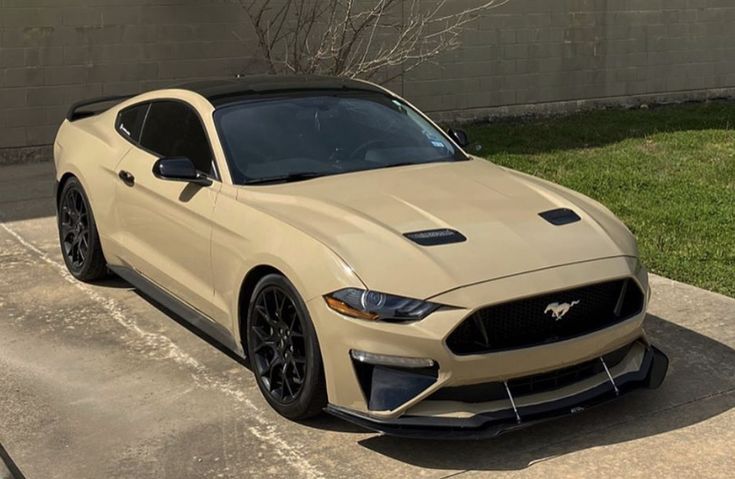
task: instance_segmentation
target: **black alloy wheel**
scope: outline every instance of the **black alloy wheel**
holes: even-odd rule
[[[64,255],[68,258],[72,270],[77,271],[81,270],[85,261],[89,254],[89,214],[84,199],[78,189],[69,189],[63,199],[60,211],[60,227],[62,248]]]
[[[326,404],[326,393],[318,344],[310,318],[303,302],[291,283],[280,275],[268,275],[259,282],[250,304],[248,322],[248,353],[259,386],[266,399],[280,414],[291,419],[303,419],[319,413]]]
[[[255,302],[254,310],[255,316],[251,331],[254,335],[252,353],[256,371],[272,398],[286,405],[294,401],[303,388],[307,369],[306,355],[302,320],[293,302],[285,292],[276,286],[269,286],[260,292]]]
[[[65,264],[74,277],[83,281],[92,281],[103,277],[106,273],[106,262],[103,255],[93,215],[87,198],[80,184],[76,178],[71,178],[64,183],[58,207],[58,224],[60,244]]]

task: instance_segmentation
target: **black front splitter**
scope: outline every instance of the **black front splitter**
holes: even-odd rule
[[[402,416],[398,418],[387,420],[376,419],[357,412],[331,405],[325,409],[328,413],[366,429],[393,436],[418,439],[467,440],[490,439],[505,433],[561,417],[576,414],[635,390],[644,388],[653,389],[661,385],[668,368],[668,359],[665,354],[652,346],[647,348],[640,369],[617,377],[614,385],[608,381],[584,392],[546,403],[518,408],[517,413],[512,409],[480,414],[467,418],[449,418],[414,416]]]

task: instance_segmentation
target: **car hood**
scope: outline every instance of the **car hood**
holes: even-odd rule
[[[567,264],[617,256],[637,256],[635,242],[627,229],[607,210],[596,202],[557,185],[493,165],[485,160],[473,159],[467,161],[406,166],[324,177],[296,183],[243,188],[238,198],[318,239],[343,259],[368,288],[384,292],[425,299],[458,287],[494,279]],[[466,241],[434,246],[422,246],[405,237],[403,233],[446,228],[456,230],[466,237]],[[570,208],[581,217],[581,221],[561,226],[552,225],[538,214],[555,208]]]

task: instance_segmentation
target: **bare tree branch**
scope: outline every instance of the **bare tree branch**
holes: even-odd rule
[[[234,0],[242,7],[258,39],[258,45],[271,73],[314,73],[377,80],[386,83],[434,59],[439,55],[456,48],[461,44],[460,37],[470,24],[490,11],[509,2],[511,0],[478,0],[477,5],[456,12],[448,11],[450,2],[443,0]]]

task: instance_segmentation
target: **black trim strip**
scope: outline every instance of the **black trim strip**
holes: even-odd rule
[[[11,475],[10,479],[25,479],[24,475],[19,468],[12,459],[9,454],[0,443],[0,459],[5,465]]]
[[[108,266],[113,272],[121,277],[143,293],[183,320],[197,329],[213,340],[220,344],[240,358],[245,360],[245,353],[240,344],[226,328],[172,295],[149,280],[131,268],[118,266]]]

